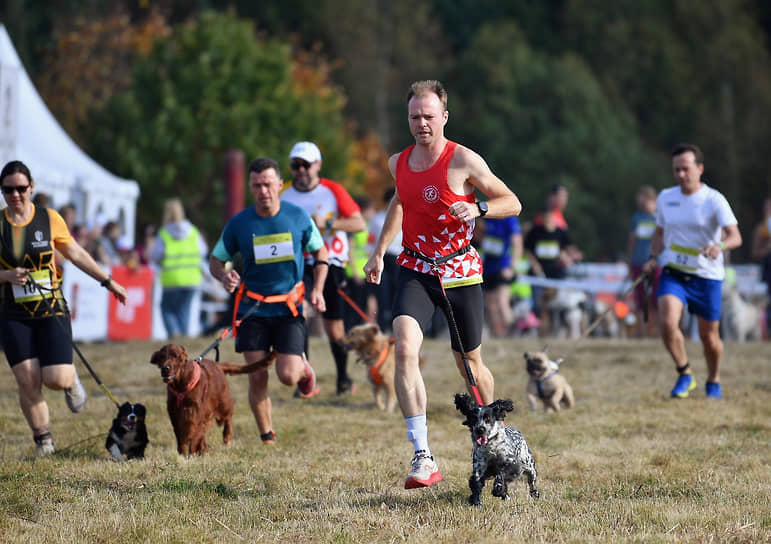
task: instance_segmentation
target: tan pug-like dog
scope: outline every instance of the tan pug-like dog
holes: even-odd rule
[[[573,390],[563,375],[558,373],[558,368],[562,360],[551,361],[544,350],[543,352],[524,353],[529,380],[526,389],[528,401],[531,410],[536,410],[539,397],[543,401],[545,412],[559,412],[561,404],[568,408],[572,408],[575,403]]]

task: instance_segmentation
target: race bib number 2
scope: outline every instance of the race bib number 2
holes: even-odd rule
[[[253,248],[255,264],[265,264],[291,260],[294,260],[294,249],[293,245],[292,234],[288,232],[276,234],[260,236],[253,236]]]
[[[22,285],[12,285],[14,300],[20,303],[38,300],[42,300],[41,292],[30,281]],[[39,285],[46,294],[46,298],[52,297],[51,290],[52,284],[50,270],[40,270],[38,271],[30,271],[29,273],[35,284]]]

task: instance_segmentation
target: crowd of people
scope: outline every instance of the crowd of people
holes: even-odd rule
[[[480,405],[494,400],[494,377],[481,357],[484,327],[492,336],[507,337],[522,333],[514,307],[523,301],[531,328],[538,328],[556,288],[549,283],[530,286],[524,276],[559,282],[584,255],[571,238],[566,215],[568,188],[554,184],[530,221],[520,223],[521,201],[476,152],[445,137],[449,98],[440,81],[413,82],[407,97],[408,126],[415,143],[390,157],[388,166],[395,182],[377,206],[367,198],[353,198],[342,184],[322,176],[322,152],[314,142],[298,141],[286,155],[291,180],[283,181],[281,163],[270,157],[255,158],[248,166],[248,188],[254,202],[228,220],[211,250],[198,229],[186,218],[181,199],[168,199],[159,228],[152,224],[141,227],[136,244],[130,244],[118,223],[100,215],[80,225],[70,204],[55,212],[35,189],[31,172],[17,160],[5,166],[0,177],[7,208],[0,222],[2,316],[0,323],[3,347],[19,388],[20,403],[40,456],[55,452],[42,386],[64,390],[68,406],[76,413],[85,405],[85,392],[72,365],[71,332],[55,259],[37,259],[51,247],[59,259],[69,259],[124,303],[126,290],[106,275],[102,266],[153,266],[161,277],[163,322],[170,336],[189,335],[191,296],[208,274],[231,296],[236,351],[250,364],[276,352],[274,363],[249,375],[249,403],[263,444],[274,444],[279,438],[273,426],[269,380],[273,367],[280,383],[293,389],[295,396],[305,400],[320,393],[308,346],[309,318],[319,319],[336,367],[336,395],[353,395],[354,386],[342,340],[346,329],[360,321],[376,322],[395,342],[397,397],[413,452],[404,488],[429,487],[443,479],[428,441],[427,392],[418,361],[423,339],[443,322],[459,374]],[[718,328],[721,284],[725,274],[724,253],[742,245],[736,218],[724,196],[701,180],[705,161],[698,147],[686,143],[672,151],[674,186],[658,193],[650,187],[641,187],[636,196],[637,210],[630,221],[627,254],[630,277],[651,277],[654,294],[642,289],[634,295],[634,312],[660,317],[638,335],[660,334],[679,375],[670,396],[683,399],[697,386],[678,324],[686,309],[696,316],[707,368],[705,392],[708,397],[721,398],[720,365],[723,349]],[[771,199],[763,222],[753,233],[753,256],[764,262],[765,280],[771,279]],[[36,244],[25,234],[32,228],[41,229],[48,241]],[[31,292],[30,285],[45,285],[51,294]],[[24,262],[42,262],[40,270],[21,267]]]

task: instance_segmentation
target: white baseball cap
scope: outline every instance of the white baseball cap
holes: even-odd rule
[[[300,158],[310,163],[322,160],[320,149],[315,144],[311,142],[304,141],[296,143],[289,154],[289,158]]]

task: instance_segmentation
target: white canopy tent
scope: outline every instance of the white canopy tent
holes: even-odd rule
[[[35,190],[50,195],[52,207],[58,208],[67,203],[75,204],[79,223],[101,216],[119,223],[130,242],[134,242],[137,202],[140,191],[136,181],[119,178],[100,166],[78,147],[57,122],[37,92],[23,66],[4,26],[0,23],[0,167],[11,160],[21,160],[29,167],[35,181]]]

